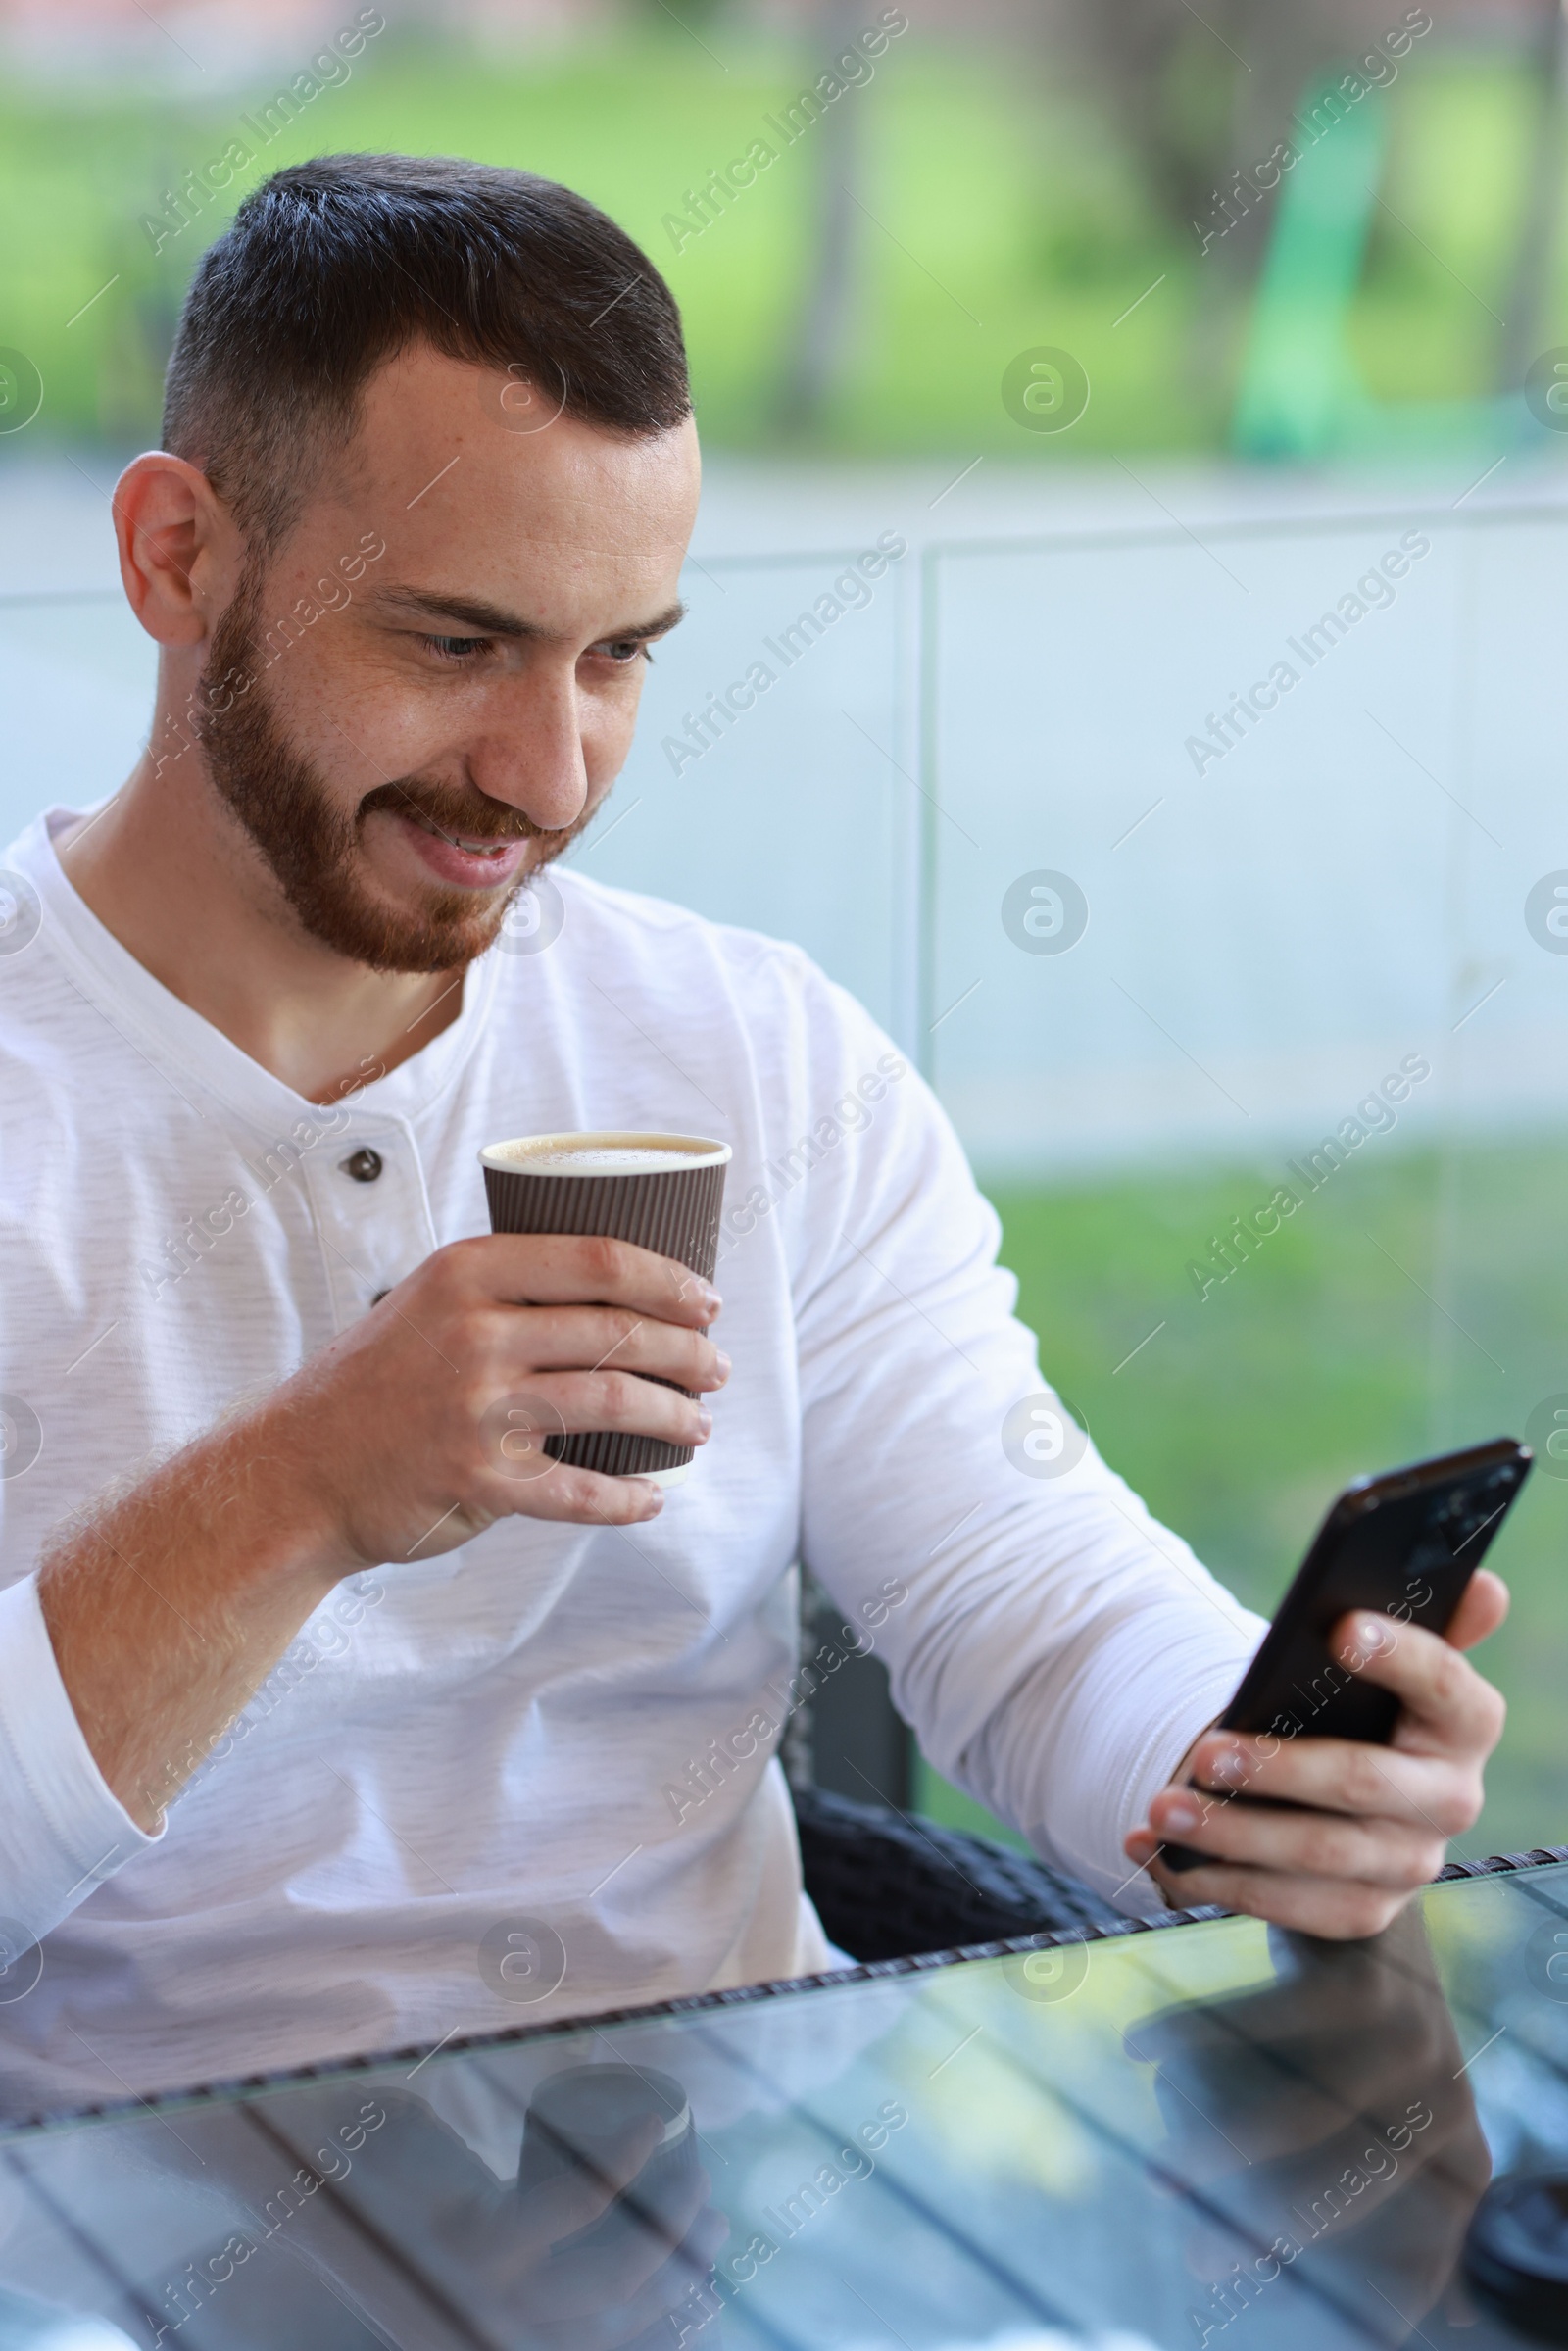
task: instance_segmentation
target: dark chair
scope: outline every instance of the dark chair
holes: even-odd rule
[[[1045,1934],[1087,1939],[1126,1933],[1131,1922],[1092,1889],[1032,1856],[1018,1853],[989,1838],[809,1787],[793,1790],[807,1888],[831,1942],[858,1962],[870,1963]],[[1568,1847],[1560,1846],[1446,1865],[1441,1881],[1568,1861]],[[1163,1924],[1224,1916],[1219,1908],[1206,1906],[1167,1913]]]
[[[831,1941],[859,1962],[872,1963],[1041,1935],[1080,1937],[1124,1933],[1135,1923],[1087,1886],[1037,1859],[982,1837],[946,1827],[904,1809],[910,1788],[911,1739],[895,1706],[882,1658],[863,1652],[829,1596],[807,1573],[802,1586],[802,1655],[809,1660],[828,1642],[839,1662],[815,1677],[809,1695],[792,1711],[782,1754],[797,1813],[806,1886]]]
[[[1126,1932],[1129,1919],[1089,1887],[1032,1856],[1018,1853],[988,1838],[811,1787],[794,1790],[806,1886],[831,1941],[858,1961],[872,1962],[1049,1933],[1096,1936]],[[1222,1915],[1210,1908],[1181,1917]]]

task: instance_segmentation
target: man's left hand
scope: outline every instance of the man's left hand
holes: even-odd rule
[[[1172,1905],[1217,1904],[1327,1938],[1359,1938],[1379,1933],[1444,1865],[1447,1839],[1471,1829],[1482,1808],[1484,1764],[1500,1738],[1506,1710],[1501,1695],[1461,1655],[1500,1626],[1508,1610],[1507,1589],[1494,1573],[1481,1569],[1473,1577],[1446,1636],[1371,1613],[1348,1614],[1335,1626],[1330,1646],[1343,1665],[1398,1695],[1402,1707],[1389,1746],[1325,1738],[1289,1741],[1210,1729],[1195,1742],[1171,1783],[1151,1803],[1149,1820],[1124,1840],[1128,1858],[1149,1870]],[[1214,1857],[1201,1868],[1176,1873],[1160,1868],[1162,1840],[1181,1843]],[[1267,1807],[1226,1803],[1224,1797],[1244,1792],[1276,1800]]]

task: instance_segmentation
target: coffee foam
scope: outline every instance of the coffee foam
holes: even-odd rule
[[[615,1173],[648,1172],[666,1167],[692,1164],[693,1154],[674,1149],[662,1150],[605,1146],[574,1149],[564,1147],[526,1152],[508,1159],[508,1164],[523,1173]]]
[[[566,1176],[622,1176],[688,1168],[729,1159],[730,1153],[726,1146],[699,1138],[607,1134],[575,1138],[569,1135],[529,1138],[490,1146],[481,1155],[488,1165],[507,1172]]]

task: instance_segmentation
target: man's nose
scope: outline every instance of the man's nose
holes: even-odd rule
[[[488,797],[515,808],[547,831],[564,830],[580,816],[588,794],[581,734],[581,715],[574,677],[570,670],[558,674],[542,664],[528,673],[496,685],[487,697],[475,730],[464,747],[470,779]]]

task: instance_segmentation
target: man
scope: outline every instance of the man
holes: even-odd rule
[[[1305,1741],[1293,1752],[1206,1734],[1260,1631],[1093,1453],[1054,1478],[1018,1474],[1001,1430],[1041,1380],[994,1255],[998,1230],[933,1100],[862,1011],[793,950],[547,867],[595,815],[626,756],[649,648],[673,624],[699,472],[677,315],[658,272],[602,214],[549,182],[466,164],[347,156],[284,171],[252,195],[197,271],[170,369],[163,448],[128,466],[114,501],[125,593],[162,654],[149,750],[97,811],[53,810],[7,854],[15,910],[0,962],[0,1374],[9,1431],[0,1542],[0,1904],[15,1952],[0,2055],[5,2102],[60,2104],[517,2022],[816,1969],[831,1957],[808,1903],[777,1752],[795,1661],[798,1558],[879,1646],[925,1751],[1061,1866],[1144,1912],[1170,1889],[1336,1936],[1381,1927],[1475,1817],[1501,1703],[1458,1653],[1501,1619],[1503,1588],[1479,1576],[1449,1645],[1416,1629],[1348,1655],[1405,1701],[1393,1750]],[[712,1133],[734,1146],[721,1298],[648,1251],[590,1241],[488,1236],[477,1151],[505,1136],[594,1127]],[[520,1395],[575,1430],[620,1427],[699,1446],[689,1483],[668,1493],[562,1466],[521,1479],[497,1437]],[[765,1172],[837,1107],[834,1144],[788,1189]],[[1269,1811],[1200,1803],[1188,1780],[1285,1799]],[[1168,1883],[1156,1857],[1166,1834],[1214,1857]]]

